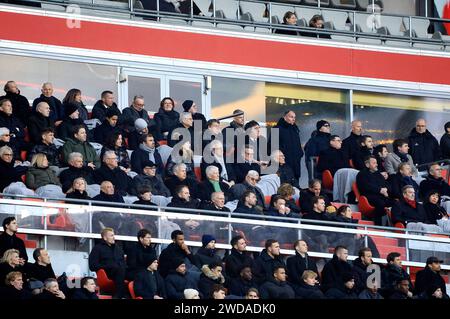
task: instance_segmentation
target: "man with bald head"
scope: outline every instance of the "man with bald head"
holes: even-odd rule
[[[354,154],[359,148],[358,141],[359,139],[362,135],[363,130],[362,126],[362,122],[359,120],[354,120],[351,124],[351,132],[349,136],[342,141],[342,149],[348,159],[352,158]]]
[[[426,163],[430,163],[438,160],[441,158],[441,154],[439,144],[437,140],[427,129],[427,125],[425,119],[418,119],[416,122],[416,126],[411,131],[410,135],[408,136],[409,148],[409,153],[413,159],[414,165],[421,165]],[[419,170],[426,170],[428,167],[419,167]]]
[[[42,85],[41,93],[43,93],[37,98],[33,102],[32,111],[36,111],[37,105],[41,102],[45,102],[49,105],[50,109],[49,117],[51,121],[56,127],[60,125],[65,114],[64,109],[60,100],[53,96],[54,89],[52,83],[47,82]]]

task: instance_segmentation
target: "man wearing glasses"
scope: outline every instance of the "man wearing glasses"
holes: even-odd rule
[[[439,163],[434,163],[429,166],[428,175],[425,180],[420,183],[419,193],[420,197],[424,202],[426,200],[426,196],[432,191],[436,191],[442,196],[450,196],[450,186],[445,180],[442,176],[442,169]]]
[[[426,121],[423,119],[418,119],[416,122],[416,126],[412,130],[408,138],[409,144],[409,153],[412,157],[415,165],[420,165],[437,161],[441,158],[441,154],[439,144],[436,138],[427,130]],[[419,167],[419,170],[425,170],[427,167]]]

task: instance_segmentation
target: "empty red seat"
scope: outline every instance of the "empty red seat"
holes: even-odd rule
[[[334,182],[333,177],[330,171],[328,170],[324,170],[322,174],[322,185],[325,189],[329,190],[333,190],[333,184]]]
[[[134,289],[134,281],[132,281],[128,283],[128,288],[130,295],[132,298],[133,299],[143,299],[142,297],[136,296]]]
[[[97,276],[97,284],[99,287],[100,294],[101,293],[113,294],[115,291],[115,285],[113,281],[108,278],[106,273],[104,269],[100,269],[96,272]]]

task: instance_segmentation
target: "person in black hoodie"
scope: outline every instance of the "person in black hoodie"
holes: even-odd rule
[[[54,129],[50,128],[45,128],[41,133],[41,141],[37,144],[33,146],[28,154],[28,161],[32,162],[31,161],[33,155],[40,153],[45,154],[49,162],[49,166],[53,166],[58,168],[61,166],[59,150],[57,148],[54,143],[55,133]]]
[[[349,160],[346,154],[342,148],[342,142],[341,138],[337,135],[331,135],[328,148],[323,150],[319,153],[319,157],[316,169],[320,177],[324,171],[328,169],[331,173],[333,177],[336,171],[342,168],[349,168]]]
[[[69,154],[68,161],[69,167],[61,172],[59,176],[60,181],[62,185],[63,192],[67,193],[72,186],[75,179],[82,177],[88,185],[96,183],[94,177],[94,170],[90,166],[84,165],[83,157],[81,153],[75,152]]]
[[[205,297],[207,298],[212,295],[213,289],[215,285],[222,285],[225,283],[225,279],[222,273],[223,266],[221,262],[212,262],[214,263],[203,265],[201,268],[202,273],[200,276],[198,283],[199,292]]]
[[[28,259],[27,250],[26,252],[24,241],[20,238],[16,236],[17,231],[18,229],[18,225],[15,217],[7,217],[3,219],[2,226],[4,231],[0,236],[0,256],[3,256],[4,252],[10,249],[15,249],[19,251],[20,264],[23,265],[27,263]]]
[[[135,132],[135,121],[140,118],[144,120],[147,124],[148,128],[151,124],[151,122],[148,113],[148,111],[144,109],[145,106],[144,97],[138,95],[133,98],[132,105],[122,110],[121,122],[125,130],[129,133]]]
[[[381,275],[381,288],[380,292],[386,300],[390,295],[394,293],[396,285],[399,281],[404,280],[408,281],[409,285],[409,290],[411,290],[413,286],[409,275],[402,267],[402,262],[400,257],[400,253],[396,252],[391,252],[386,256],[387,264],[382,270]]]
[[[149,267],[153,261],[157,259],[157,254],[155,249],[152,245],[151,238],[152,238],[151,234],[149,230],[144,228],[139,230],[137,234],[138,242],[136,243],[126,251],[127,257],[127,276],[129,280],[133,280],[138,272],[145,270]],[[152,260],[149,265],[148,261]]]
[[[329,238],[330,234],[329,232],[325,232],[314,230],[303,230],[302,235],[303,233],[304,238],[308,240],[314,252],[315,251],[328,251],[329,244],[333,241]],[[307,220],[330,221],[330,216],[326,213],[325,206],[325,198],[322,196],[314,196],[311,201],[313,205],[312,210],[303,215],[302,219]]]
[[[13,109],[13,115],[17,117],[22,123],[26,124],[31,109],[28,100],[25,96],[21,95],[19,90],[15,81],[7,81],[4,87],[5,95],[0,97],[0,101],[5,98],[11,101]]]
[[[313,210],[313,206],[312,199],[317,196],[322,196],[325,201],[325,207],[331,206],[331,202],[328,196],[322,189],[322,182],[318,179],[313,179],[309,181],[307,189],[303,189],[300,191],[299,198],[300,208],[302,213],[307,214]]]
[[[372,156],[375,155],[373,149],[374,145],[372,137],[368,135],[364,135],[359,138],[358,142],[358,146],[359,146],[354,152],[352,158],[354,168],[358,170],[362,170],[366,168],[365,164],[365,160],[368,156]]]
[[[156,173],[156,164],[149,160],[142,162],[143,169],[140,173],[133,178],[133,183],[132,181],[133,186],[131,191],[133,195],[138,195],[138,189],[142,187],[150,187],[153,195],[157,195],[166,197],[170,197],[171,195],[170,191],[164,183],[160,175]]]
[[[316,263],[308,254],[308,246],[305,240],[298,240],[293,244],[295,251],[295,255],[287,258],[286,265],[287,263],[288,281],[293,284],[300,285],[305,281],[302,277],[303,273],[307,270],[312,271],[316,274],[318,274],[318,271]]]
[[[419,191],[419,185],[415,181],[412,176],[412,172],[411,167],[409,163],[404,162],[399,165],[398,170],[396,174],[389,175],[388,181],[390,185],[391,191],[390,197],[393,199],[399,200],[403,198],[402,191],[403,187],[409,185],[413,186],[415,191],[416,199],[418,199]]]
[[[415,196],[415,192],[413,186],[408,185],[403,187],[402,191],[403,197],[397,202],[395,202],[391,210],[392,214],[392,223],[395,224],[399,222],[406,226],[409,223],[421,223],[430,224],[430,221],[427,220],[427,215],[422,204],[416,201]]]
[[[132,179],[125,173],[123,169],[118,166],[118,159],[114,151],[106,151],[103,157],[103,161],[102,166],[94,171],[94,179],[97,184],[100,184],[105,181],[111,181],[115,186],[115,190],[119,195],[124,196],[129,193],[132,187]]]
[[[156,124],[156,136],[155,136],[158,141],[168,139],[169,132],[175,127],[179,124],[179,120],[180,114],[174,110],[175,106],[175,103],[173,99],[169,97],[166,97],[161,100],[160,105],[158,112],[154,115],[154,119]]]
[[[205,233],[202,237],[202,247],[198,249],[198,250],[194,256],[195,260],[195,264],[200,270],[205,265],[210,265],[214,263],[222,264],[221,259],[217,254],[215,247],[216,240],[214,236]]]
[[[167,246],[161,253],[159,257],[159,265],[160,273],[163,278],[166,278],[170,271],[174,271],[180,264],[175,266],[174,262],[179,258],[184,264],[187,258],[191,264],[195,266],[195,258],[184,241],[184,233],[180,230],[174,230],[171,234],[172,243]]]
[[[110,136],[116,133],[122,133],[122,130],[117,126],[120,114],[118,110],[111,108],[106,111],[105,118],[101,125],[96,126],[94,130],[94,141],[101,144],[105,144]]]
[[[13,166],[16,164],[13,160],[14,155],[13,151],[10,147],[6,146],[2,146],[0,149],[0,192],[3,192],[4,188],[8,186],[14,182],[22,182],[21,176],[25,174],[28,168],[23,166]]]
[[[99,300],[98,296],[96,292],[96,286],[95,279],[92,277],[83,277],[80,282],[80,284],[81,288],[77,288],[74,292],[71,299],[78,300]]]
[[[62,104],[60,100],[53,96],[53,84],[47,82],[42,85],[41,93],[43,93],[37,98],[33,101],[32,108],[32,112],[37,112],[37,106],[40,102],[44,102],[48,104],[50,108],[49,116],[51,123],[54,123],[54,126],[57,127],[60,125],[64,116],[64,109]]]
[[[439,160],[441,156],[439,144],[436,138],[427,130],[426,126],[426,122],[423,118],[416,121],[416,127],[412,129],[408,137],[409,145],[409,153],[412,157],[415,165],[421,165],[427,163],[433,162]]]
[[[294,289],[296,296],[301,299],[311,300],[312,299],[326,299],[325,296],[321,290],[319,282],[317,279],[318,276],[317,273],[311,270],[306,270],[300,274],[300,282],[292,285]]]
[[[0,99],[0,127],[4,127],[8,129],[10,134],[11,134],[10,143],[14,144],[16,149],[21,150],[28,149],[28,146],[24,139],[25,139],[25,126],[20,119],[16,117],[13,113],[13,108],[10,100],[6,99]]]
[[[114,101],[114,93],[111,91],[106,90],[101,93],[101,99],[96,102],[93,107],[92,112],[92,118],[94,119],[98,119],[102,124],[105,120],[108,110],[115,110],[118,114],[119,118],[121,117],[121,113],[117,105]],[[120,120],[119,123],[121,122]]]
[[[271,274],[269,279],[263,283],[260,287],[261,299],[295,299],[295,292],[286,280],[286,268],[282,265],[277,265],[271,270]]]
[[[41,134],[44,130],[48,128],[55,129],[55,126],[52,121],[50,117],[50,107],[48,103],[44,102],[41,102],[36,105],[36,109],[30,116],[28,120],[28,131],[31,143],[35,145],[39,143],[41,139]],[[62,120],[57,123],[61,124]]]
[[[47,250],[43,248],[36,248],[33,253],[33,257],[36,263],[32,264],[27,264],[27,277],[30,279],[34,279],[43,282],[48,278],[52,278],[57,279],[53,269],[50,261],[50,257]]]
[[[253,276],[252,271],[250,266],[243,266],[239,273],[239,277],[237,278],[232,278],[230,282],[229,281],[229,286],[230,294],[233,295],[244,297],[247,293],[249,289],[258,287],[258,285],[254,279]]]
[[[370,155],[365,161],[366,169],[362,170],[357,174],[356,179],[357,186],[362,196],[366,196],[370,204],[375,207],[375,216],[374,220],[376,225],[382,225],[382,218],[385,214],[385,207],[391,207],[393,204],[393,200],[389,198],[390,192],[390,186],[386,180],[388,176],[386,172],[382,173],[378,171],[378,164],[376,158]]]
[[[94,247],[89,255],[89,269],[96,272],[102,269],[106,272],[108,278],[115,282],[115,291],[114,298],[123,298],[126,292],[126,288],[124,283],[126,272],[126,265],[122,248],[115,243],[114,230],[111,228],[104,228],[101,233],[101,241],[97,244]]]
[[[363,123],[359,120],[355,120],[351,122],[351,132],[349,136],[342,141],[342,148],[348,159],[352,158],[354,153],[359,147],[358,140],[361,136],[363,131],[362,124]]]
[[[430,191],[424,200],[423,206],[427,215],[427,219],[430,223],[438,225],[443,228],[443,232],[449,232],[449,218],[448,214],[444,208],[440,204],[440,196],[439,192],[435,191]]]
[[[173,299],[177,300],[184,299],[184,293],[185,289],[197,289],[197,282],[193,280],[189,273],[186,269],[186,265],[183,258],[174,258],[171,262],[168,272],[167,276],[165,277],[166,291],[168,299]],[[163,268],[160,264],[161,271]],[[206,297],[205,295],[201,297]]]
[[[415,295],[418,295],[425,292],[432,286],[436,286],[440,288],[444,296],[448,299],[446,288],[446,284],[444,280],[440,274],[441,268],[441,264],[444,262],[436,257],[432,256],[427,259],[425,268],[416,274],[415,289],[414,291]]]
[[[296,115],[294,111],[290,110],[284,113],[284,117],[279,119],[278,124],[273,128],[278,128],[279,138],[279,148],[285,156],[286,162],[293,170],[296,178],[300,178],[301,174],[301,159],[304,154],[301,144],[300,135],[300,131],[298,127],[295,123],[296,119]],[[272,135],[270,138],[272,139]]]
[[[260,284],[264,283],[272,278],[274,269],[279,266],[285,267],[285,263],[282,256],[280,254],[280,245],[278,241],[273,239],[268,239],[265,243],[265,249],[263,249],[258,258],[256,258],[253,266],[252,273],[254,274],[256,282]]]
[[[311,165],[311,161],[312,157],[317,157],[320,153],[328,148],[330,140],[331,134],[330,135],[331,128],[330,123],[324,120],[321,120],[316,123],[316,131],[311,132],[311,137],[305,145],[305,163],[308,170],[308,174],[309,180],[319,177],[317,173],[313,175],[313,173]]]
[[[440,140],[440,147],[443,159],[450,159],[450,122],[446,122],[444,128],[445,132],[442,136]]]
[[[158,270],[158,261],[156,255],[144,255],[142,260],[146,268],[139,270],[134,281],[134,291],[136,296],[145,299],[163,299],[167,298],[166,291],[165,283]]]
[[[358,258],[353,261],[353,266],[352,271],[355,281],[355,289],[358,294],[362,292],[366,288],[367,284],[367,279],[370,274],[367,270],[367,267],[373,263],[372,256],[372,252],[370,248],[365,247],[360,249],[358,253]]]
[[[350,273],[344,273],[342,276],[342,283],[331,288],[327,290],[326,294],[324,295],[329,299],[358,299],[358,296],[355,287],[355,280],[352,274]]]
[[[87,133],[88,130],[84,123],[83,119],[80,117],[79,106],[78,104],[71,102],[64,104],[65,115],[62,123],[58,128],[58,138],[59,138],[65,141],[69,138],[72,138],[73,134],[74,128],[80,125],[84,126]]]
[[[434,163],[429,166],[428,171],[428,175],[425,179],[421,181],[419,189],[419,198],[423,201],[425,201],[425,197],[431,190],[437,191],[443,196],[450,196],[450,186],[445,180],[442,176],[442,168],[438,163]]]
[[[341,289],[344,285],[346,281],[344,277],[345,274],[351,274],[352,269],[350,265],[347,261],[348,255],[348,251],[346,247],[340,246],[336,246],[333,257],[330,261],[326,263],[322,271],[322,289],[325,293],[329,290],[333,288],[337,289]]]
[[[254,262],[253,258],[252,258],[247,254],[246,249],[247,244],[245,238],[240,235],[233,237],[230,242],[232,248],[230,254],[224,258],[226,275],[231,278],[238,278],[243,267],[248,267],[253,268]]]

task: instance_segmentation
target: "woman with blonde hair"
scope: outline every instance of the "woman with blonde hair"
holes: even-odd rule
[[[48,160],[45,154],[39,153],[33,156],[31,161],[31,165],[29,169],[26,174],[26,185],[27,187],[35,190],[43,186],[49,185],[56,185],[61,187],[61,184],[59,180],[52,169],[50,169]]]
[[[83,177],[79,177],[74,180],[72,186],[68,191],[66,195],[66,198],[79,199],[83,200],[87,200],[91,199],[88,195],[86,191],[87,185],[86,181]]]
[[[5,251],[1,259],[0,260],[0,287],[4,287],[6,284],[5,280],[7,276],[10,272],[17,271],[23,272],[22,271],[22,266],[20,266],[20,264],[19,251],[15,249],[10,249]]]

